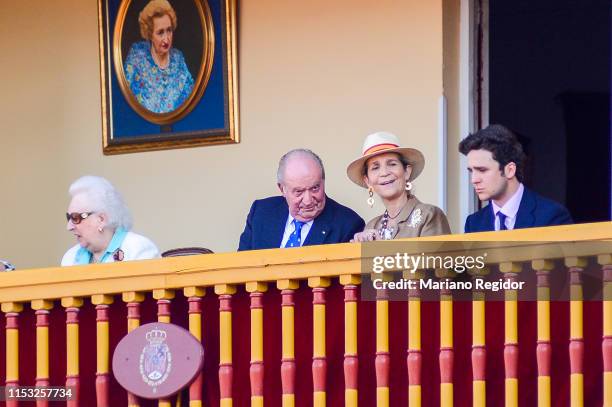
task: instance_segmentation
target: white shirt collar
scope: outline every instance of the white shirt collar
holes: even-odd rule
[[[292,215],[289,214],[288,217],[286,224],[286,227],[290,226],[295,219]],[[303,227],[307,225],[310,226],[313,224],[314,220],[315,219],[313,219],[308,222],[305,222],[303,226]]]
[[[519,186],[517,190],[509,200],[500,208],[492,199],[491,202],[493,206],[494,215],[497,216],[497,213],[500,211],[509,218],[513,221],[515,220],[517,215],[524,190],[524,187],[522,183],[519,183]]]

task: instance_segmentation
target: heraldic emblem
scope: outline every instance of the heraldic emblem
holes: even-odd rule
[[[139,365],[141,376],[144,382],[150,386],[155,387],[161,384],[167,379],[172,367],[172,355],[166,341],[167,334],[165,330],[153,329],[146,333],[145,337],[148,343],[144,347],[140,355],[140,361]]]
[[[121,386],[134,395],[148,399],[163,399],[173,395],[190,384],[202,369],[204,357],[204,349],[199,339],[194,337],[189,331],[175,324],[158,322],[153,322],[141,326],[131,331],[117,344],[113,356],[113,374]]]

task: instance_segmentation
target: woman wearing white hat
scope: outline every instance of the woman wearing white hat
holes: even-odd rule
[[[422,172],[424,165],[424,156],[420,151],[410,148],[401,148],[397,136],[383,131],[368,135],[364,142],[362,156],[351,163],[347,169],[347,176],[359,186],[367,188],[369,193],[368,204],[373,207],[374,203],[373,193],[380,197],[385,208],[384,213],[368,222],[364,231],[356,234],[354,238],[357,242],[449,234],[451,233],[448,221],[442,210],[435,206],[422,203],[410,192],[412,188],[412,182]]]

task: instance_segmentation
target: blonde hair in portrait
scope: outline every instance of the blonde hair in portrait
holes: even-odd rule
[[[167,0],[151,0],[143,9],[140,13],[139,16],[140,33],[143,39],[150,40],[153,32],[153,19],[167,15],[170,17],[173,31],[177,29],[177,17],[175,11]]]

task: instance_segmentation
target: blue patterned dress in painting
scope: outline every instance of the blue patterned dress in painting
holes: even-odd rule
[[[147,41],[141,41],[133,44],[126,59],[124,69],[127,81],[133,94],[141,105],[150,111],[156,113],[165,113],[174,111],[188,98],[192,91],[194,83],[193,78],[186,65],[182,52],[174,48],[170,49],[170,61],[168,67],[163,69],[157,66],[151,55],[151,43]]]

